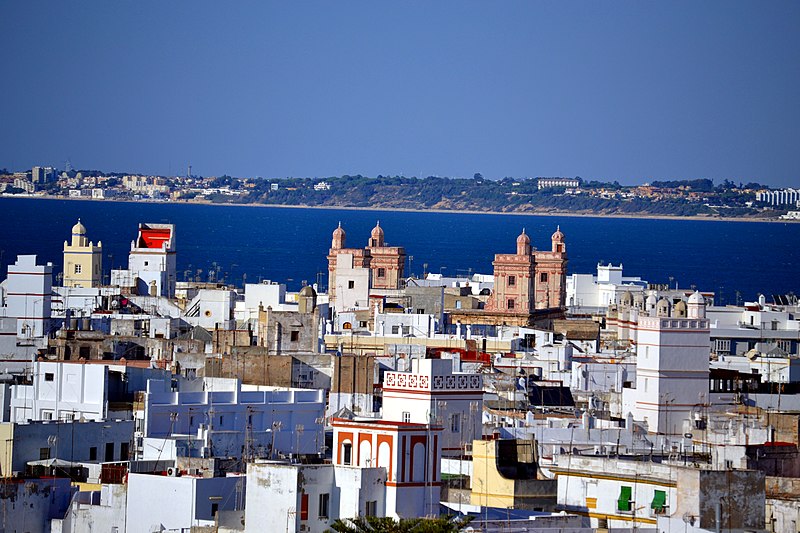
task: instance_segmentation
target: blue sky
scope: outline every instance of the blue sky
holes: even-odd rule
[[[190,162],[198,174],[276,177],[389,174],[505,177],[568,176],[636,183],[658,179],[697,178],[756,180],[775,186],[800,186],[800,3],[794,1],[520,2],[156,2],[0,2],[0,166],[18,170],[38,164],[63,165],[68,158],[74,167],[182,175]]]

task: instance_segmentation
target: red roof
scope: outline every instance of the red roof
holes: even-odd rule
[[[166,228],[141,228],[140,233],[140,247],[152,249],[161,249],[164,243],[170,239],[171,235],[170,229]]]

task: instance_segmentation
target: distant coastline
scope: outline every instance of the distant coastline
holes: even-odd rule
[[[377,211],[462,214],[481,215],[544,216],[555,217],[608,218],[631,219],[665,220],[710,221],[739,222],[792,223],[800,222],[795,220],[771,218],[688,215],[668,215],[640,213],[623,214],[619,213],[594,213],[545,210],[541,211],[498,211],[468,210],[433,208],[429,209],[417,208],[402,208],[378,206],[301,205],[254,203],[228,203],[204,201],[192,201],[170,200],[166,201],[150,200],[138,200],[111,198],[99,199],[84,197],[79,198],[47,195],[41,195],[1,194],[0,198],[21,198],[35,200],[89,201],[103,203],[154,204],[159,204],[269,208],[316,209],[332,210]]]

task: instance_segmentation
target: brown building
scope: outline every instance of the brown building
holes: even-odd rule
[[[397,247],[387,246],[384,239],[384,231],[377,223],[365,248],[345,248],[345,232],[340,224],[333,233],[331,247],[328,257],[329,283],[329,296],[332,308],[334,305],[337,285],[336,274],[337,257],[342,254],[353,255],[353,268],[364,268],[370,270],[370,289],[401,289],[404,284],[404,266],[406,254],[403,247]]]
[[[567,260],[564,236],[559,227],[551,237],[551,251],[538,251],[531,247],[530,239],[524,229],[517,239],[517,249],[515,254],[497,254],[493,262],[494,270],[494,290],[486,305],[486,311],[504,313],[512,315],[531,315],[537,310],[564,308],[566,304],[566,272]]]

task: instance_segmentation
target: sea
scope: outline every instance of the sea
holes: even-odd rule
[[[799,223],[634,218],[366,210],[69,200],[0,197],[0,276],[5,277],[6,267],[19,254],[36,254],[40,263],[53,262],[55,274],[61,271],[63,242],[70,239],[70,229],[80,217],[90,240],[103,243],[105,269],[124,268],[139,222],[175,224],[178,279],[217,279],[240,285],[270,280],[286,284],[291,291],[313,282],[325,289],[327,281],[327,255],[333,231],[340,222],[346,233],[346,247],[365,247],[372,229],[378,221],[384,230],[386,245],[406,247],[408,273],[421,277],[425,271],[450,276],[467,276],[473,273],[491,273],[495,253],[514,253],[517,237],[524,228],[535,248],[550,249],[550,237],[558,226],[565,235],[569,273],[596,273],[598,263],[622,265],[624,276],[637,276],[649,282],[716,292],[716,304],[729,304],[756,299],[758,295],[797,293],[800,283],[800,227]]]

